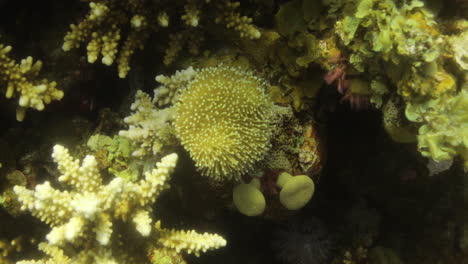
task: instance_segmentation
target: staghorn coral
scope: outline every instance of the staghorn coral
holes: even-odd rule
[[[62,191],[52,188],[49,182],[37,185],[34,191],[18,185],[14,188],[19,200],[23,205],[21,209],[28,209],[32,214],[51,226],[52,230],[46,235],[47,243],[40,243],[39,248],[52,258],[36,261],[24,261],[20,263],[96,263],[117,263],[114,257],[123,258],[126,254],[124,249],[120,248],[114,251],[115,243],[111,240],[113,221],[119,218],[125,222],[131,220],[135,225],[137,231],[144,237],[150,237],[156,247],[171,251],[175,254],[183,251],[197,255],[207,250],[221,247],[226,245],[226,241],[219,235],[206,233],[200,234],[192,230],[188,231],[161,228],[160,220],[156,223],[154,231],[151,226],[151,207],[161,192],[169,187],[167,181],[175,167],[177,160],[177,154],[166,155],[157,165],[155,169],[145,173],[145,178],[135,183],[125,181],[117,176],[106,185],[103,185],[94,156],[86,156],[81,165],[69,155],[68,150],[56,144],[52,155],[62,174],[58,179],[70,186],[70,190]],[[65,245],[83,246],[82,250],[70,252]]]
[[[196,77],[187,86],[182,92],[176,105],[176,113],[174,121],[177,136],[203,174],[215,181],[238,180],[241,175],[253,167],[254,163],[262,159],[269,148],[274,119],[273,104],[265,93],[265,82],[247,71],[221,65],[216,67],[211,67],[200,70]]]
[[[87,43],[87,55],[89,63],[93,63],[102,55],[102,63],[109,66],[117,60],[118,68],[118,74],[120,78],[125,78],[130,70],[130,60],[134,52],[138,49],[143,49],[146,41],[150,36],[161,28],[168,27],[170,23],[170,16],[166,11],[172,9],[170,5],[161,1],[129,0],[86,0],[89,4],[90,9],[87,15],[77,24],[71,24],[70,31],[66,34],[62,48],[66,51],[80,47],[81,43]],[[241,3],[226,1],[205,1],[187,0],[187,1],[177,1],[176,5],[180,5],[184,2],[182,13],[171,14],[172,16],[179,17],[187,28],[173,31],[171,35],[164,60],[164,64],[169,65],[184,46],[188,46],[191,54],[198,54],[200,44],[203,40],[203,33],[194,29],[201,27],[202,14],[216,14],[213,19],[204,19],[204,23],[213,21],[224,25],[228,28],[239,32],[240,37],[258,39],[262,33],[252,24],[252,19],[236,12]],[[205,9],[215,9],[213,12],[201,11]]]
[[[143,49],[144,43],[156,25],[149,22],[158,20],[154,17],[158,13],[153,13],[145,8],[144,1],[136,0],[128,0],[122,1],[108,0],[102,1],[89,1],[90,10],[87,16],[80,21],[77,25],[72,24],[69,31],[64,38],[62,49],[67,51],[73,48],[78,48],[82,42],[88,42],[87,47],[88,63],[94,63],[102,54],[102,63],[106,65],[112,65],[117,57],[119,77],[125,78],[130,69],[129,62],[132,55],[137,48]],[[127,37],[121,45],[120,41],[122,36],[122,31],[129,32]]]
[[[54,148],[52,156],[62,174],[58,179],[71,187],[71,191],[62,191],[53,188],[49,182],[37,185],[34,190],[29,190],[22,186],[17,186],[13,189],[18,196],[19,201],[23,204],[22,209],[26,209],[46,223],[51,225],[52,229],[47,236],[48,242],[53,245],[62,245],[66,242],[75,242],[81,238],[84,238],[95,232],[95,239],[102,245],[108,245],[112,232],[112,218],[120,218],[126,221],[131,220],[135,223],[137,231],[144,236],[148,236],[151,231],[151,205],[162,191],[168,188],[167,180],[176,165],[177,155],[173,154],[166,156],[157,164],[157,168],[145,173],[145,179],[136,183],[126,182],[117,176],[109,184],[103,185],[94,156],[86,156],[81,166],[78,160],[74,160],[69,154],[67,149],[57,144]]]
[[[11,255],[20,253],[23,251],[24,237],[20,236],[14,239],[10,240],[2,239],[0,241],[0,263],[5,264],[7,264],[12,263],[8,260],[8,256]]]
[[[0,44],[0,82],[6,85],[5,98],[12,98],[17,93],[19,97],[18,106],[16,110],[16,119],[20,121],[24,120],[26,108],[32,108],[41,111],[44,109],[45,105],[50,103],[54,100],[61,100],[64,93],[56,88],[56,82],[50,82],[45,79],[38,80],[37,77],[42,67],[42,62],[39,60],[33,63],[33,58],[29,56],[25,59],[21,60],[21,64],[17,64],[14,60],[9,57],[9,53],[13,47]]]

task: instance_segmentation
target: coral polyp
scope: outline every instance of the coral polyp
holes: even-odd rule
[[[176,106],[176,117],[174,123],[177,134],[182,144],[203,174],[217,181],[236,179],[241,175],[251,169],[254,163],[262,159],[269,147],[273,126],[273,104],[265,93],[266,82],[255,76],[250,72],[231,67],[221,66],[202,69],[182,93]]]

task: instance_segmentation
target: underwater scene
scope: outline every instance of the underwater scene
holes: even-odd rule
[[[29,1],[0,0],[0,264],[397,264],[468,264],[468,0],[59,0]]]

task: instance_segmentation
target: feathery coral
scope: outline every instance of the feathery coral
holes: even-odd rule
[[[197,167],[201,170],[203,174],[217,181],[236,179],[251,168],[255,162],[261,160],[268,149],[273,126],[273,104],[265,93],[265,82],[249,72],[226,66],[219,66],[202,69],[182,93],[176,106],[176,114],[174,122],[177,135],[185,149],[189,152]]]

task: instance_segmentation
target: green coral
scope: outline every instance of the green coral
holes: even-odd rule
[[[416,0],[410,1],[403,1],[401,5],[397,5],[394,1],[361,0],[356,2],[355,6],[347,5],[345,9],[343,18],[336,22],[336,30],[344,45],[351,51],[349,63],[360,72],[368,71],[374,77],[379,71],[380,64],[384,69],[398,67],[400,71],[389,73],[389,77],[394,81],[400,94],[407,98],[419,96],[436,97],[455,89],[455,78],[444,69],[441,56],[445,41],[436,22],[432,13],[424,8],[424,3]],[[430,67],[434,71],[427,71]]]
[[[466,169],[468,169],[468,90],[464,89],[459,93],[452,97],[447,97],[430,100],[426,102],[418,104],[411,104],[406,107],[406,117],[411,121],[423,123],[419,129],[418,140],[418,147],[423,156],[430,157],[436,161],[451,160],[457,155],[461,155]]]

